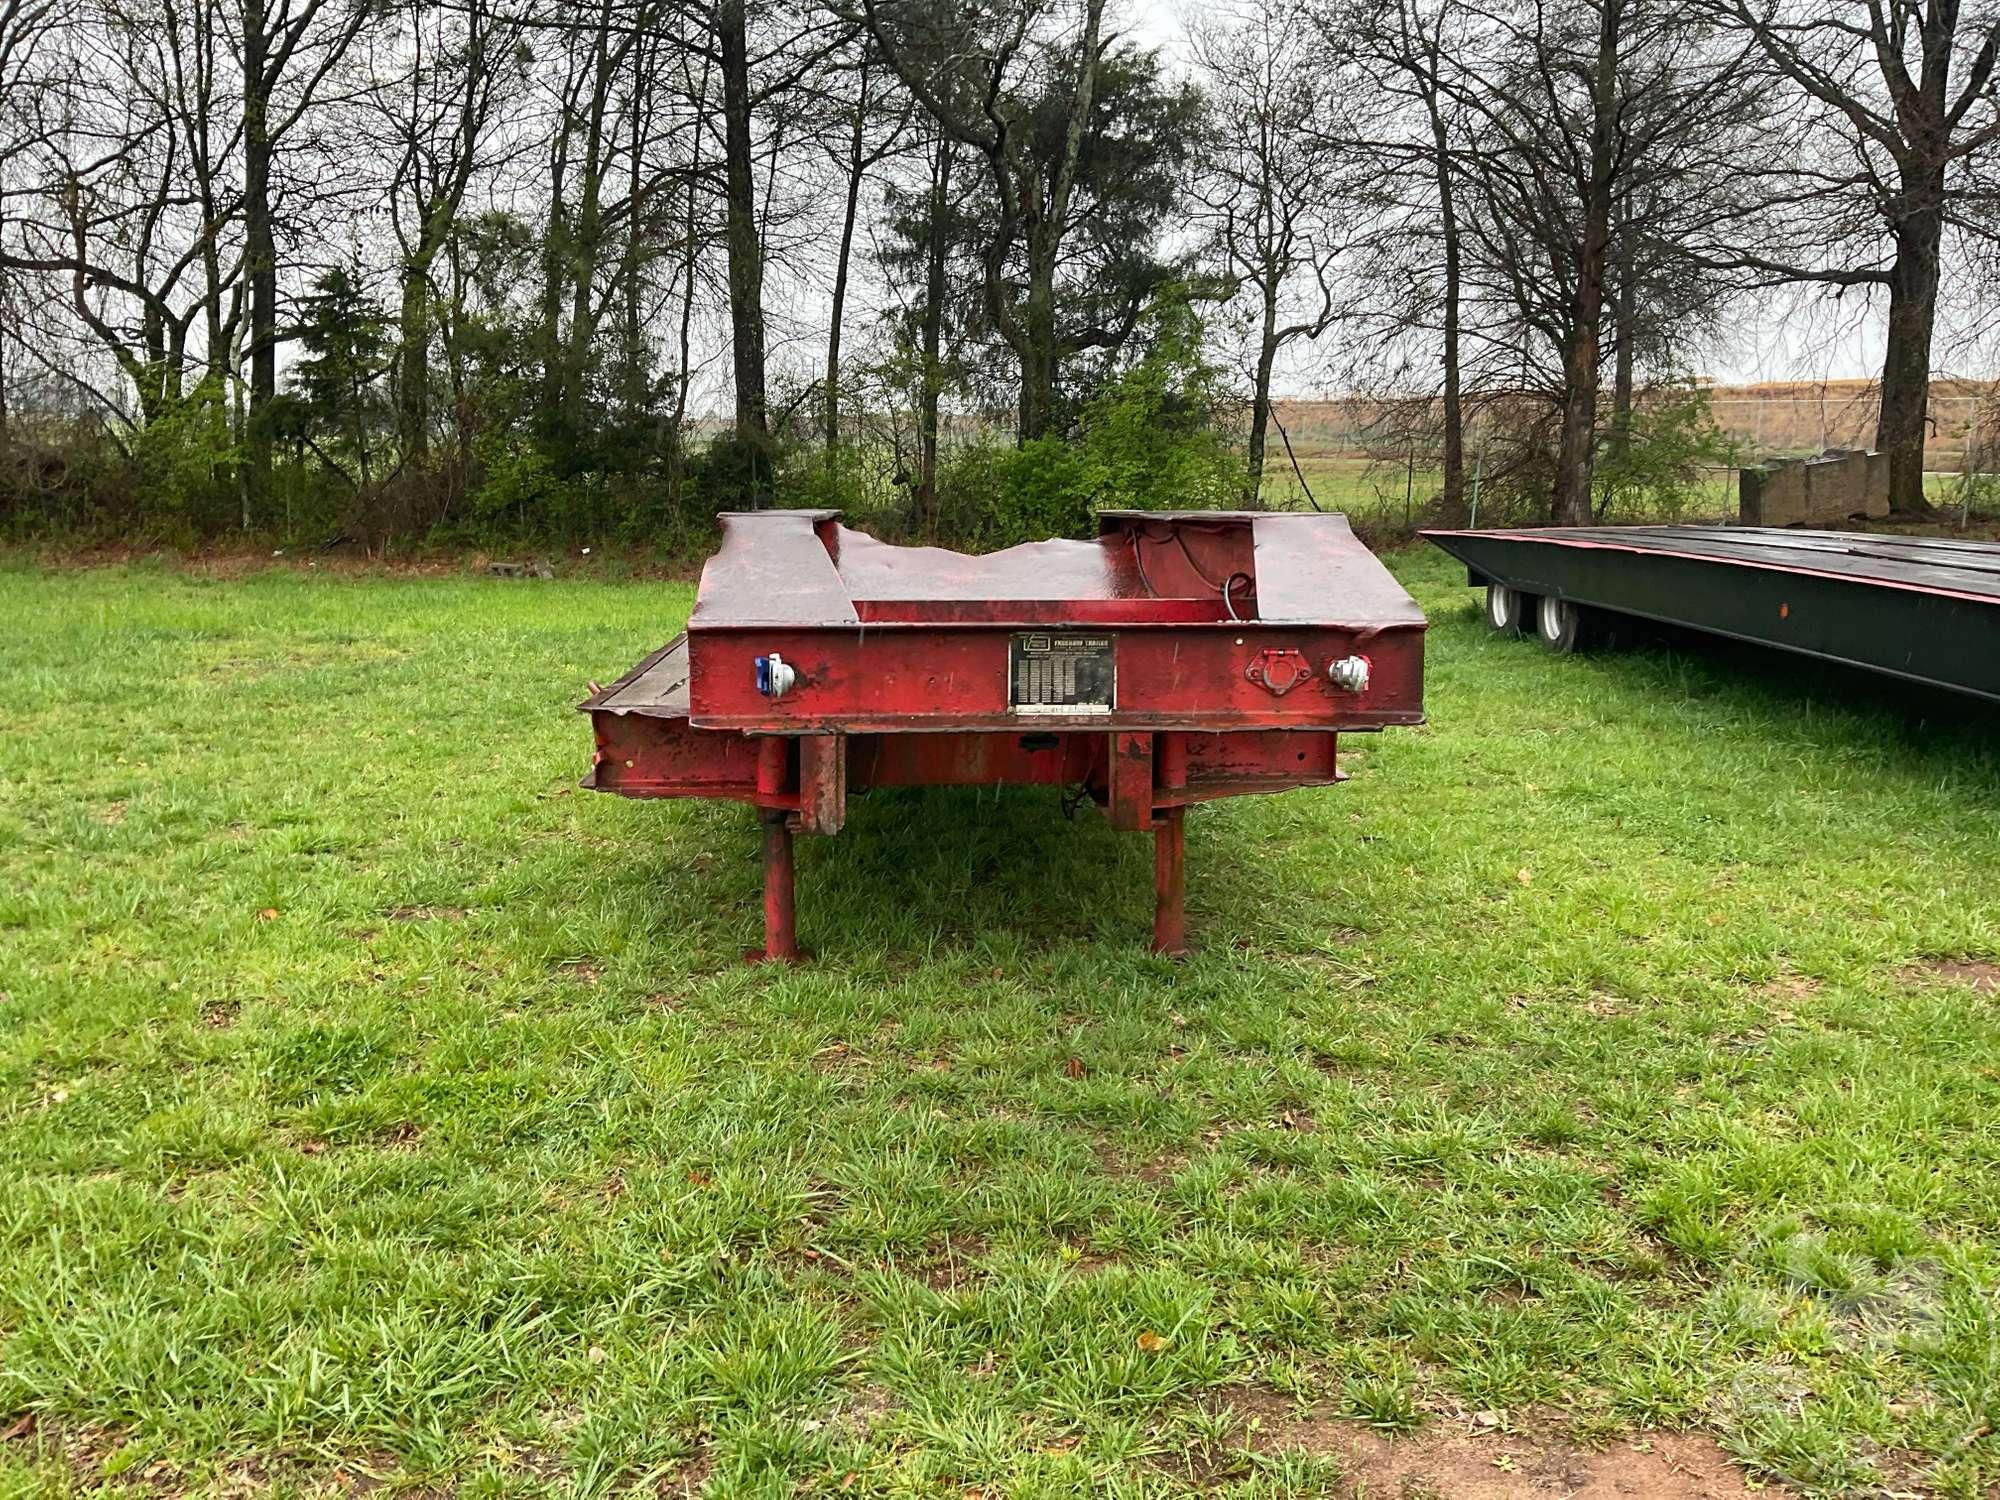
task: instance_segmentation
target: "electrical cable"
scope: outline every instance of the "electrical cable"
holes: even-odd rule
[[[1179,527],[1170,528],[1169,536],[1179,547],[1191,570],[1203,584],[1218,591],[1222,598],[1227,614],[1234,623],[1245,623],[1235,605],[1233,595],[1238,579],[1247,589],[1254,588],[1254,575],[1242,570],[1234,571],[1219,583],[1207,574],[1195,557]],[[1143,529],[1134,528],[1133,537],[1133,553],[1140,580],[1149,594],[1160,597],[1146,573],[1143,556],[1143,542],[1150,540],[1157,543],[1163,539],[1149,536]]]
[[[1132,539],[1132,547],[1136,568],[1141,584],[1149,595],[1159,597],[1147,575],[1143,557],[1143,534],[1135,529]]]
[[[1239,570],[1230,574],[1222,586],[1221,592],[1226,611],[1233,622],[1243,623],[1243,617],[1237,612],[1232,595],[1232,587],[1240,578],[1246,586],[1254,586],[1254,580],[1250,574]]]

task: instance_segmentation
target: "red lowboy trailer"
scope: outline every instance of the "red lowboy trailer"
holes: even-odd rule
[[[795,960],[792,833],[838,833],[850,793],[890,785],[1040,783],[1083,787],[1119,829],[1153,831],[1156,841],[1155,950],[1185,952],[1183,817],[1192,802],[1337,782],[1336,734],[1421,722],[1424,615],[1335,514],[1104,512],[1096,541],[1042,541],[983,556],[885,544],[840,524],[838,511],[769,511],[724,516],[721,548],[706,564],[687,631],[585,702],[597,743],[586,787],[632,797],[715,797],[756,807],[764,829],[765,945],[751,957]]]

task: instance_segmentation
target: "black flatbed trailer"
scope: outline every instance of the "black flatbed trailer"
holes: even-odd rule
[[[1631,616],[1777,648],[2000,702],[2000,544],[1939,538],[1766,528],[1650,526],[1423,532],[1430,541],[1467,565],[1469,583],[1487,588],[1486,619],[1497,631],[1533,633],[1554,650],[1574,650],[1615,615]]]

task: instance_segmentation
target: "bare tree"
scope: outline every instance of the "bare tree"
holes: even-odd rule
[[[9,172],[10,231],[0,238],[0,263],[18,273],[43,273],[60,281],[77,328],[112,360],[130,389],[135,420],[153,421],[182,400],[191,366],[219,359],[230,330],[222,299],[238,273],[226,241],[237,199],[219,184],[237,137],[224,110],[202,115],[199,105],[215,87],[223,50],[212,32],[201,32],[199,6],[182,7],[174,0],[109,0],[78,10],[63,49],[44,49],[44,68],[18,82],[34,113],[34,130],[17,142]],[[122,392],[108,392],[104,404],[123,413]]]
[[[1318,339],[1335,320],[1335,269],[1347,244],[1352,184],[1342,180],[1341,132],[1333,120],[1320,57],[1295,0],[1249,0],[1245,9],[1227,20],[1196,26],[1191,45],[1210,116],[1196,161],[1192,191],[1231,293],[1248,290],[1254,322],[1246,495],[1255,504],[1264,472],[1274,368],[1287,344]]]
[[[1370,251],[1373,320],[1396,338],[1412,323],[1429,326],[1437,339],[1443,508],[1449,517],[1462,514],[1465,464],[1464,356],[1461,323],[1464,292],[1464,245],[1460,219],[1463,131],[1457,128],[1458,50],[1468,45],[1469,10],[1460,0],[1336,0],[1322,19],[1330,70],[1362,102],[1347,113],[1344,143],[1374,173],[1378,211]]]
[[[1888,292],[1877,445],[1888,454],[1891,505],[1905,514],[1929,514],[1922,480],[1931,366],[1947,238],[1954,233],[1993,237],[1996,227],[1978,211],[1980,173],[2000,148],[2000,95],[1993,86],[2000,49],[2000,8],[1980,0],[1849,0],[1837,7],[1786,0],[1700,0],[1710,15],[1746,36],[1797,104],[1790,141],[1766,159],[1767,190],[1757,212],[1726,219],[1708,254],[1714,264],[1748,270],[1769,280]]]
[[[855,91],[846,111],[847,128],[840,161],[845,185],[842,217],[832,285],[824,392],[824,440],[829,452],[838,446],[840,432],[841,357],[853,245],[863,189],[868,173],[903,147],[913,104],[904,94],[885,109],[879,79],[883,69],[866,34],[856,37],[857,54],[848,72]]]
[[[398,440],[405,461],[420,464],[428,457],[432,417],[430,370],[434,273],[477,173],[488,163],[497,106],[513,96],[518,82],[519,25],[497,17],[486,0],[467,0],[463,9],[440,10],[420,0],[408,0],[397,28],[385,41],[392,50],[388,66],[395,75],[364,95],[378,134],[393,145],[387,198],[388,218],[399,253],[398,347],[395,358]]]
[[[756,200],[750,41],[745,0],[717,0],[712,19],[722,85],[727,253],[736,434],[760,456],[769,444],[766,369],[766,332],[763,299],[764,260]],[[762,498],[762,471],[753,476],[753,504]]]
[[[30,151],[40,131],[34,90],[38,69],[37,52],[52,42],[59,28],[72,20],[68,0],[0,0],[0,459],[6,455],[11,439],[9,342],[19,342],[23,331],[17,306],[19,271],[8,263],[6,255],[16,161]]]
[[[239,0],[229,19],[242,79],[242,214],[248,299],[249,414],[244,475],[244,505],[247,518],[270,489],[272,437],[266,415],[277,393],[277,348],[279,340],[280,263],[273,172],[286,141],[312,113],[324,86],[372,15],[363,0]]]
[[[1525,1],[1482,12],[1479,46],[1459,54],[1448,87],[1466,120],[1467,142],[1459,157],[1472,199],[1460,221],[1469,253],[1466,273],[1484,306],[1481,332],[1542,377],[1558,409],[1551,509],[1558,524],[1588,524],[1607,331],[1616,276],[1613,250],[1621,228],[1657,262],[1694,266],[1676,247],[1741,177],[1745,164],[1736,153],[1761,105],[1735,51],[1700,26],[1685,0],[1581,0],[1559,7]],[[1643,207],[1652,217],[1643,224],[1632,216]]]

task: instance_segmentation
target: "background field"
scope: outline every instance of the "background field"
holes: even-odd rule
[[[1398,538],[1433,522],[1430,506],[1442,489],[1442,471],[1420,453],[1413,461],[1399,455],[1373,459],[1339,449],[1318,449],[1295,440],[1296,468],[1280,448],[1265,468],[1261,503],[1273,509],[1320,509],[1344,511],[1373,538]],[[1739,511],[1739,472],[1734,469],[1707,470],[1678,520],[1690,523],[1736,521]],[[1940,530],[1954,535],[1965,482],[1956,474],[1934,473],[1926,476],[1926,490],[1931,502],[1948,512]],[[1970,534],[1984,534],[1992,530],[1993,491],[1975,479]],[[1633,517],[1621,514],[1610,518],[1621,523],[1669,519],[1658,516]],[[1468,473],[1467,496],[1471,496],[1471,477]],[[1486,524],[1497,524],[1489,511]]]
[[[1757,460],[1872,446],[1879,415],[1879,396],[1876,381],[1854,380],[1787,381],[1705,386],[1710,412],[1718,426]],[[1925,468],[1955,474],[1965,471],[1991,473],[2000,451],[2000,384],[1940,377],[1931,382]],[[1316,401],[1295,400],[1278,402],[1277,417],[1301,458],[1308,452],[1353,452],[1369,446],[1367,434],[1396,426],[1381,400],[1352,396]],[[1475,418],[1467,447],[1477,449],[1477,423]]]
[[[2000,1014],[2000,721],[1794,664],[1655,649],[1564,660],[1483,633],[1459,571],[1419,551],[1394,560],[1433,615],[1429,727],[1352,740],[1346,787],[1200,808],[1189,818],[1193,961],[1149,957],[1147,842],[1060,817],[1054,790],[869,797],[840,838],[801,848],[801,931],[820,961],[796,973],[739,965],[755,930],[755,836],[741,809],[628,803],[575,792],[589,736],[568,705],[669,636],[691,602],[685,584],[0,567],[0,1488],[10,1492],[579,1494],[708,1486],[714,1494],[1321,1494],[1450,1437],[1490,1479],[1656,1428],[1697,1428],[1760,1474],[1822,1490],[1989,1495],[2000,1480]]]

